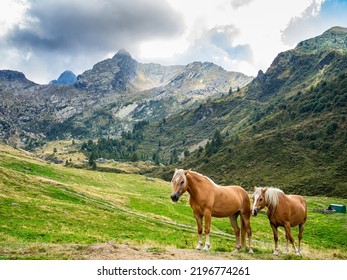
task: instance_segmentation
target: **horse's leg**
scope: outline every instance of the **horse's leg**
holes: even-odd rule
[[[289,250],[288,246],[289,242],[289,237],[286,229],[285,231],[286,245],[284,252],[286,254],[288,254]]]
[[[304,227],[304,223],[303,223],[299,225],[299,229],[298,242],[298,250],[297,254],[301,256],[301,240],[303,235]]]
[[[270,224],[273,231],[274,240],[275,244],[275,249],[273,255],[277,255],[279,254],[278,249],[278,231],[276,226],[271,223]]]
[[[229,217],[230,222],[234,230],[235,235],[236,239],[236,244],[234,253],[238,253],[240,248],[241,248],[240,237],[240,229],[237,223],[237,218],[239,213],[238,212],[230,216]]]
[[[251,254],[255,253],[253,252],[252,243],[252,233],[250,223],[250,212],[247,214],[241,214],[241,240],[244,239],[245,241],[245,234],[247,233],[249,244],[249,253]],[[244,240],[243,242],[245,242]]]
[[[284,226],[286,234],[286,239],[290,241],[293,246],[294,250],[297,253],[295,254],[299,254],[299,253],[295,245],[293,235],[292,237],[292,232],[291,227],[289,222],[285,222],[287,223],[284,223]],[[288,248],[285,249],[288,251]],[[288,245],[288,242],[287,243]]]
[[[198,237],[199,239],[198,244],[196,248],[196,250],[201,250],[203,247],[202,230],[202,217],[199,215],[194,213],[195,218],[197,223],[198,233]]]
[[[203,250],[208,251],[210,247],[210,240],[209,235],[210,231],[211,219],[211,211],[207,210],[204,211],[205,223],[205,236],[206,240],[205,241],[205,245],[203,249]]]

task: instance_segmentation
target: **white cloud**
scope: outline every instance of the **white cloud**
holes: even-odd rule
[[[24,0],[1,0],[0,5],[0,37],[6,35],[7,32],[15,25],[20,24],[20,23],[23,19],[25,13],[28,8],[28,3]]]
[[[305,16],[316,16],[320,10],[323,0],[266,0],[251,0],[247,1],[229,0],[200,1],[196,0],[170,0],[170,5],[184,17],[185,31],[177,40],[181,42],[177,52],[174,56],[174,51],[168,50],[166,60],[164,55],[158,56],[159,60],[169,62],[171,56],[173,60],[187,63],[192,60],[204,58],[213,62],[218,63],[226,69],[240,71],[250,75],[256,75],[259,69],[266,70],[272,61],[279,52],[294,47],[282,41],[282,34],[293,18],[299,18]],[[144,59],[148,56],[155,60],[155,54],[150,55],[146,52],[153,49],[144,44],[140,57]],[[242,51],[244,55],[236,54],[237,50]],[[211,38],[213,32],[215,38]],[[163,48],[167,50],[164,43]],[[175,45],[173,41],[171,46]],[[156,53],[160,52],[159,48]]]

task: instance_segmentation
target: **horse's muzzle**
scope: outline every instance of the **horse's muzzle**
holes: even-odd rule
[[[177,202],[179,200],[179,196],[180,197],[178,192],[177,192],[171,195],[171,197],[172,201]]]
[[[251,209],[253,210],[251,211],[253,216],[257,216],[258,212],[258,209],[257,208],[253,208],[255,209]]]

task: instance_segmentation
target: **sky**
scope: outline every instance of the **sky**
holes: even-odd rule
[[[126,49],[138,62],[145,63],[151,62],[166,65],[183,65],[196,61],[208,61],[219,65],[229,71],[238,71],[247,75],[256,76],[259,70],[266,71],[278,53],[294,48],[300,41],[320,35],[333,26],[347,27],[347,0],[126,0],[0,0],[0,69],[8,69],[23,72],[27,78],[37,83],[44,84],[59,77],[64,70],[71,70],[77,75],[91,68],[100,61],[111,57],[120,49]]]

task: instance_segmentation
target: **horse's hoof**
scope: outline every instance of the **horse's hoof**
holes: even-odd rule
[[[254,253],[253,249],[250,249],[249,252],[249,254],[254,254]]]
[[[206,246],[202,249],[205,251],[209,251],[210,245],[204,245]]]
[[[278,251],[274,251],[273,255],[276,256],[280,255],[279,254],[279,252]]]
[[[284,254],[288,254],[289,252],[289,250],[285,249],[284,252]]]
[[[297,250],[296,255],[301,257],[302,255],[300,251],[298,251]]]
[[[236,249],[232,252],[235,253],[239,253],[239,249]]]

